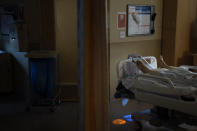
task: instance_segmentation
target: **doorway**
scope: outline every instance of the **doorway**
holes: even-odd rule
[[[7,52],[12,56],[14,63],[10,63],[10,61],[6,61],[7,65],[11,65],[14,71],[8,70],[9,73],[11,73],[10,77],[14,79],[14,82],[6,82],[7,84],[11,83],[15,90],[9,94],[1,95],[0,93],[0,114],[1,130],[11,131],[14,130],[28,131],[41,130],[46,130],[50,131],[56,130],[63,131],[68,130],[73,131],[77,130],[77,109],[78,105],[77,101],[78,99],[77,88],[78,84],[77,77],[77,1],[70,0],[69,2],[66,0],[55,0],[53,4],[53,0],[32,0],[27,2],[23,0],[6,0],[0,2],[0,7],[3,6],[0,10],[0,15],[9,15],[5,21],[8,26],[12,25],[17,25],[18,23],[24,27],[20,38],[17,36],[11,36],[18,33],[19,30],[15,28],[14,32],[10,32],[10,28],[7,34],[0,32],[0,41],[3,50]],[[33,106],[31,110],[27,112],[25,109],[27,105],[26,100],[27,94],[26,89],[29,88],[29,60],[25,56],[26,53],[33,50],[41,51],[42,50],[55,50],[55,48],[58,50],[60,58],[60,81],[58,81],[57,86],[62,88],[62,104],[56,108],[55,112],[51,112],[47,106]],[[8,23],[9,18],[15,17],[15,13],[12,14],[12,8],[16,13],[19,10],[14,7],[19,5],[19,6],[23,5],[24,20],[14,20],[14,22]],[[44,70],[40,70],[40,72],[49,72],[53,73],[45,62]],[[66,18],[62,18],[65,11],[69,13],[65,14],[68,15],[71,21],[70,23]],[[28,46],[24,49],[20,48],[16,49],[17,45],[20,47]],[[45,82],[45,77],[41,77],[39,80]],[[25,46],[17,39],[24,40]],[[72,11],[66,11],[68,5]],[[1,63],[8,58],[1,58]],[[28,42],[22,38],[28,37]],[[54,46],[54,43],[57,43],[57,47]],[[68,38],[64,38],[66,33]],[[38,65],[43,67],[43,63]],[[7,72],[4,77],[9,75]],[[0,29],[2,31],[4,24]],[[74,25],[71,27],[66,25]],[[24,32],[27,28],[28,32]],[[52,40],[56,38],[56,42]],[[52,16],[54,12],[55,17]],[[66,28],[70,27],[68,31]],[[3,74],[2,70],[0,74]],[[7,68],[3,68],[7,70]]]

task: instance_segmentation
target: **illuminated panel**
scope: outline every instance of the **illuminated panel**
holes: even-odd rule
[[[133,121],[131,113],[130,115],[126,115],[122,117],[126,120],[126,121],[131,122]]]
[[[126,124],[126,121],[122,119],[116,119],[111,122],[115,125],[122,125]]]
[[[129,100],[130,99],[123,99],[122,101],[122,105],[124,108],[127,104]]]

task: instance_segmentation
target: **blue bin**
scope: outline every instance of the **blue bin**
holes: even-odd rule
[[[30,58],[30,72],[31,82],[34,93],[37,96],[42,99],[49,99],[53,97],[54,86],[55,82],[55,59],[53,58],[44,58],[40,59],[36,58]]]

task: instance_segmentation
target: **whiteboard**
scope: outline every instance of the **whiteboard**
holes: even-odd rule
[[[128,36],[143,35],[149,35],[154,33],[154,27],[155,7],[153,6],[140,6],[128,5],[127,13],[128,13],[127,30],[127,32]]]

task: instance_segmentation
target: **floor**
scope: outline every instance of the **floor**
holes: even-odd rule
[[[2,99],[0,96],[0,131],[77,131],[77,108],[78,104],[76,103],[68,103],[70,102],[63,103],[57,108],[56,112],[52,112],[47,108],[33,108],[30,112],[26,112],[25,110],[26,104],[20,100],[19,100],[12,98],[9,99],[7,98]],[[141,103],[134,101],[129,101],[127,105],[122,104],[122,100],[112,100],[110,103],[110,131],[136,131],[137,126],[133,121],[133,120],[127,117],[131,115],[131,113],[142,111],[146,111],[146,110],[151,108],[151,106],[146,104]],[[143,125],[143,130],[141,131],[173,131],[169,129],[168,129],[164,127],[158,128],[155,127],[150,125],[147,121],[140,121]],[[127,122],[123,125],[114,125],[112,122],[117,119],[123,119]]]
[[[77,103],[62,103],[57,109],[55,113],[50,112],[49,108],[33,108],[30,112],[26,112],[25,109],[25,103],[21,101],[13,99],[5,102],[5,101],[1,99],[0,102],[0,130],[3,131],[76,131],[77,129]]]
[[[122,99],[119,100],[115,99],[110,101],[110,131],[137,131],[135,130],[139,127],[138,126],[131,118],[131,114],[137,112],[142,111],[146,111],[151,108],[151,106],[143,103],[141,103],[134,101],[129,101],[127,105],[126,106],[122,105]],[[150,122],[145,121],[141,121],[141,123],[143,127],[142,131],[173,131],[164,127],[162,127],[158,128],[153,126],[148,123]],[[126,120],[126,123],[123,125],[115,125],[114,126],[113,121],[117,119],[121,119]]]

